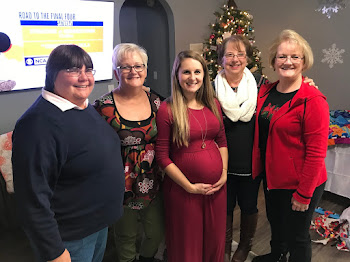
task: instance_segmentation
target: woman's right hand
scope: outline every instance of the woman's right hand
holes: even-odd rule
[[[191,184],[190,188],[186,191],[189,193],[196,194],[200,194],[207,195],[205,194],[213,188],[213,186],[211,184],[197,183],[193,184]]]
[[[71,262],[71,259],[70,254],[66,248],[65,250],[60,256],[53,260],[49,261],[50,262]]]
[[[201,194],[205,195],[207,192],[213,188],[213,185],[209,184],[201,183],[191,183],[187,178],[181,171],[174,163],[170,163],[164,170],[169,177],[176,183],[180,186],[187,192],[193,194]]]

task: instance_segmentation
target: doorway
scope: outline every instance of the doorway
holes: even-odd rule
[[[148,58],[148,74],[146,80],[145,85],[164,97],[169,97],[171,88],[171,69],[174,58],[174,25],[172,12],[168,4],[163,0],[126,0],[121,8],[119,20],[121,42],[129,42],[137,44],[143,47],[147,50]]]

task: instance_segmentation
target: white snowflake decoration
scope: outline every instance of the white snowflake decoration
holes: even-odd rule
[[[333,14],[337,13],[340,10],[345,8],[346,6],[346,1],[348,0],[318,0],[319,4],[319,7],[315,10],[321,12],[324,14],[330,19],[332,15]]]
[[[340,49],[336,48],[336,43],[332,44],[331,48],[327,49],[323,49],[322,51],[324,54],[324,58],[320,61],[323,63],[327,63],[329,64],[329,68],[333,68],[335,64],[339,63],[342,64],[343,62],[342,55],[345,51],[344,49]]]

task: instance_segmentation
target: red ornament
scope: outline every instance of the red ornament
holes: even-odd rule
[[[243,34],[244,33],[244,29],[242,27],[238,26],[237,31],[236,30],[237,34]]]
[[[210,39],[214,39],[215,37],[215,35],[213,33],[210,37]]]

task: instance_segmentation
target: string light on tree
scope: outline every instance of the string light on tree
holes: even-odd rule
[[[262,75],[262,68],[261,61],[260,57],[261,53],[254,44],[255,44],[254,35],[254,29],[252,25],[253,20],[253,16],[246,11],[238,10],[237,6],[233,0],[228,0],[228,3],[223,6],[220,11],[213,12],[216,17],[216,22],[209,25],[212,31],[208,40],[204,44],[204,58],[206,59],[209,72],[212,81],[216,76],[218,71],[222,69],[218,66],[217,61],[218,56],[217,53],[217,46],[221,44],[223,40],[233,35],[240,34],[246,36],[249,40],[253,47],[253,55],[251,58],[251,63],[247,66],[253,71],[259,71]]]

